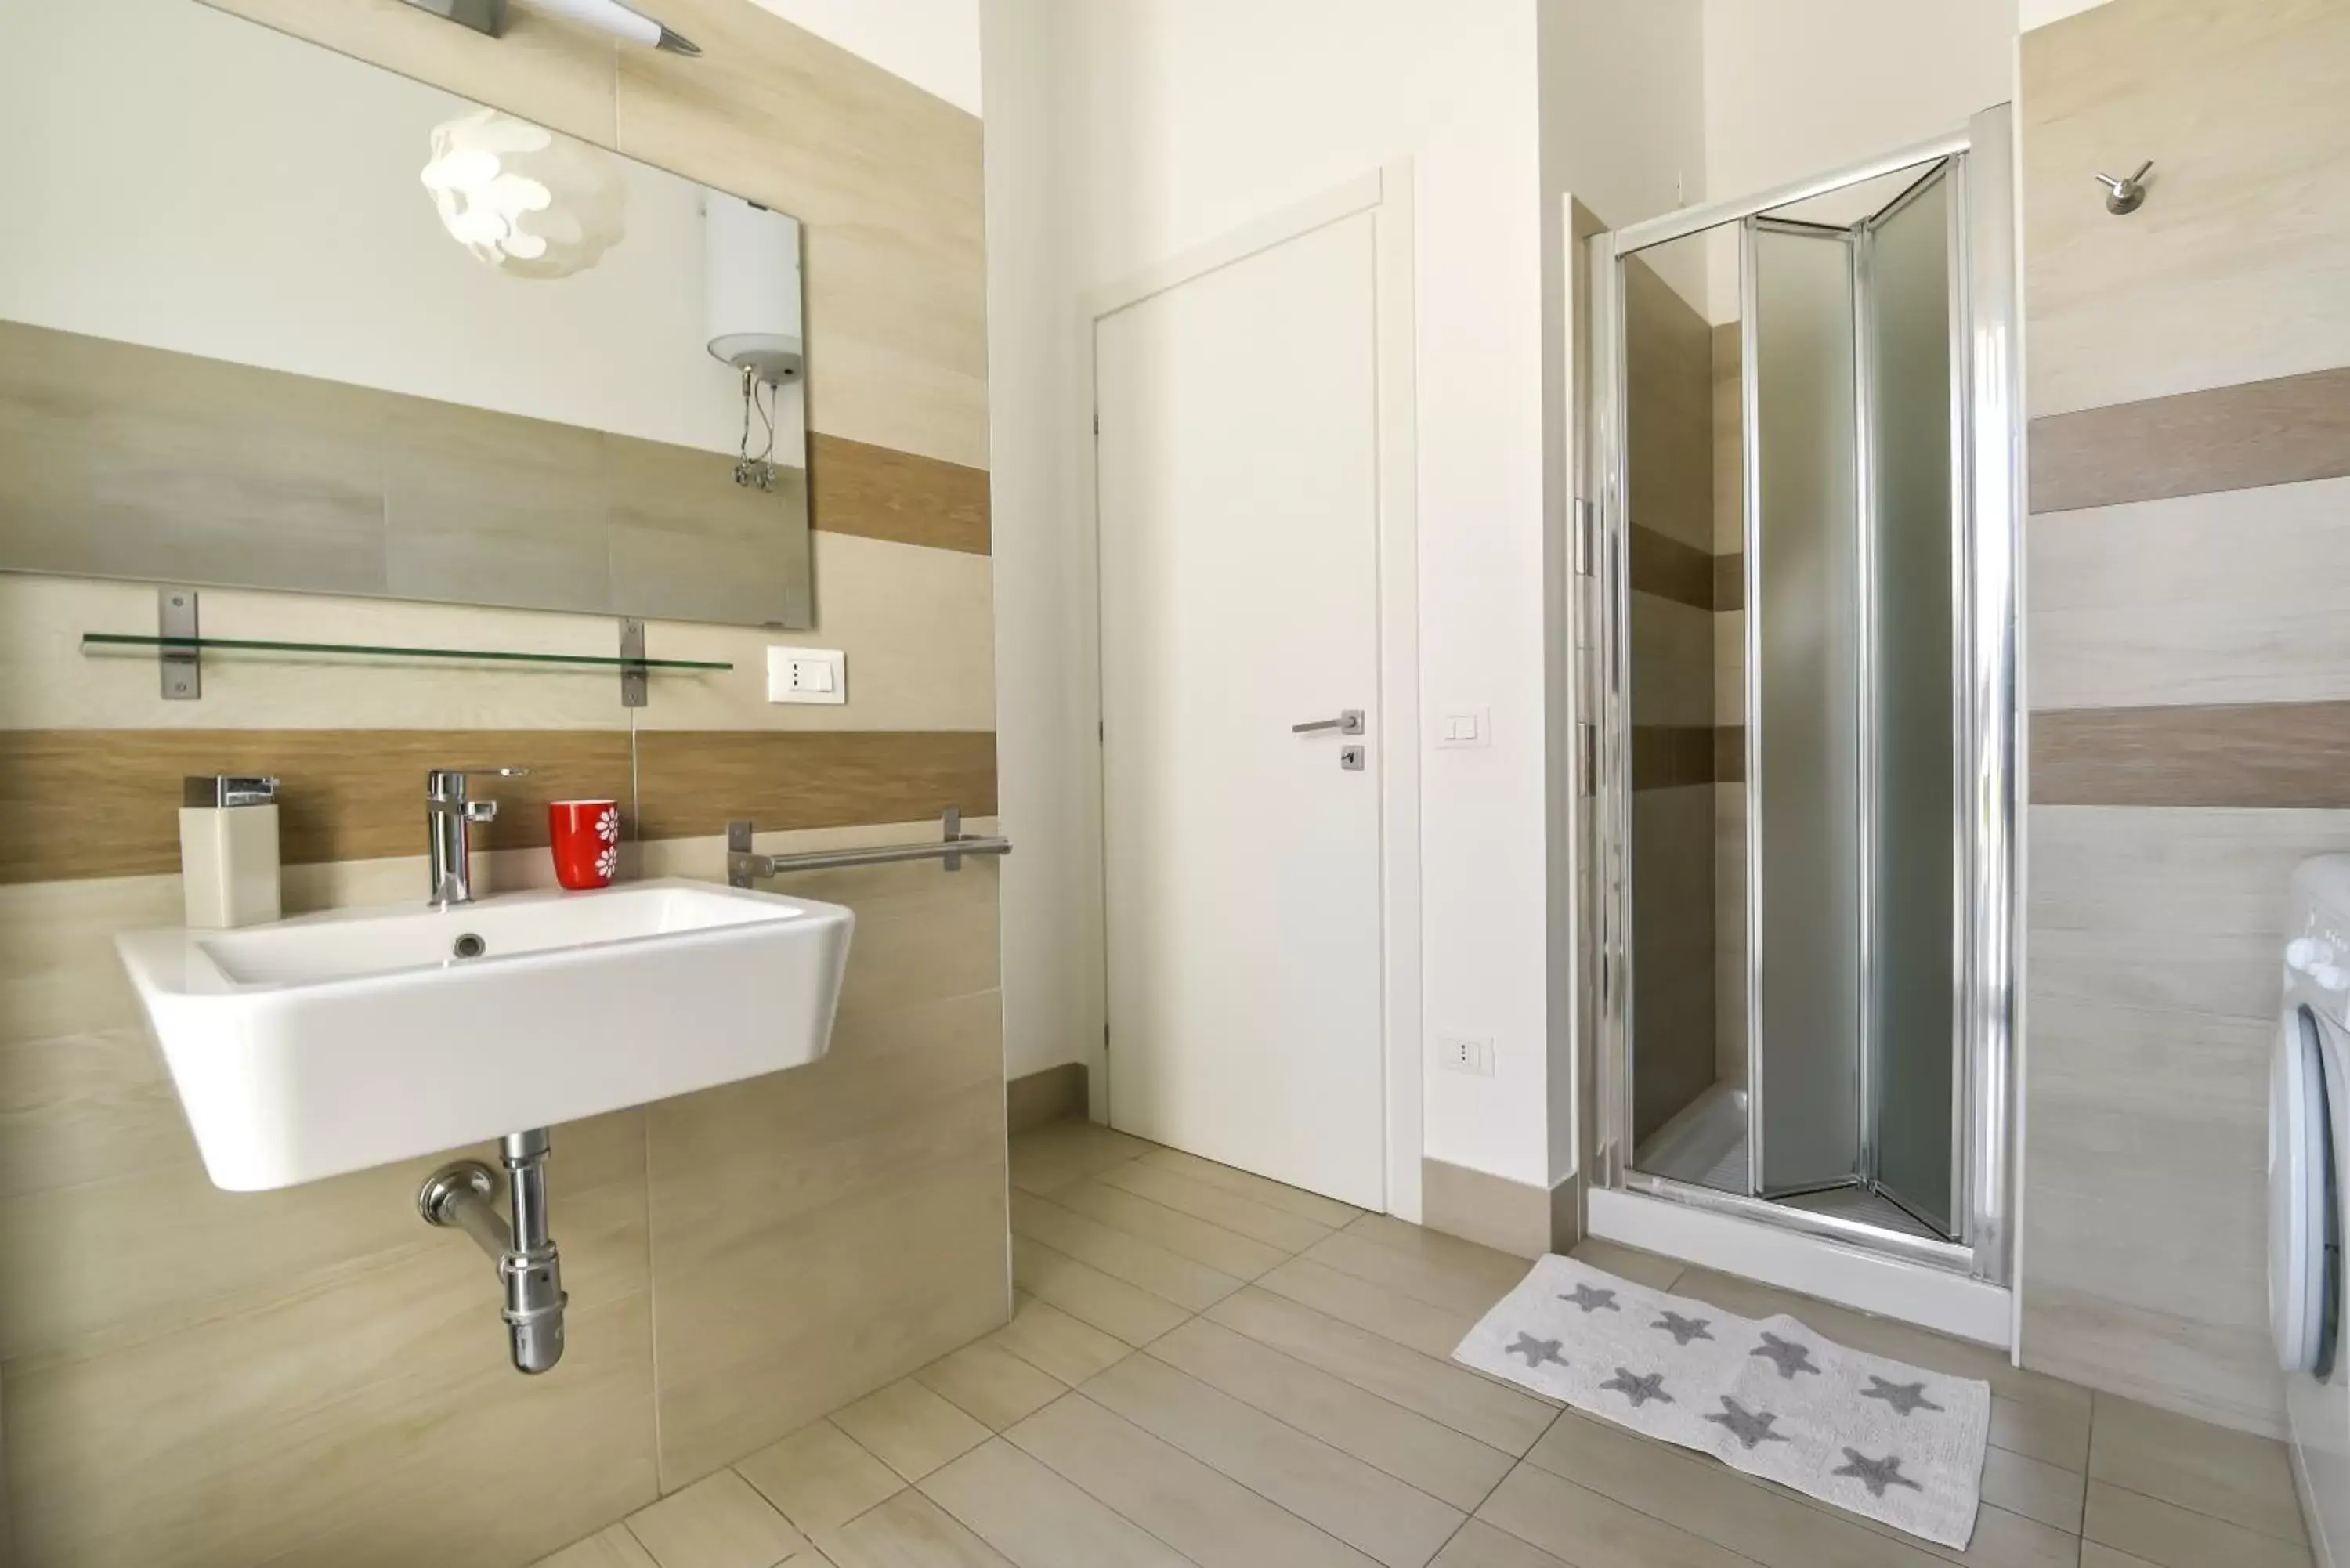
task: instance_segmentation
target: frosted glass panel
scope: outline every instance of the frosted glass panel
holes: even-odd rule
[[[1752,805],[1759,858],[1759,1079],[1760,1189],[1770,1195],[1854,1179],[1860,1165],[1862,849],[1860,831],[1862,608],[1852,250],[1846,235],[1776,230],[1757,224],[1750,235],[1754,307],[1749,339],[1753,348],[1758,510],[1752,524],[1757,767]]]
[[[1871,731],[1873,1090],[1877,1102],[1877,1178],[1883,1191],[1949,1234],[1953,1212],[1955,1016],[1953,711],[1951,384],[1948,174],[1940,173],[1906,205],[1874,224],[1866,244],[1874,483]]]

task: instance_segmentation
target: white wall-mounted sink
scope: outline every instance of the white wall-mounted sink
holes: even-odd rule
[[[836,906],[683,879],[660,879],[588,892],[528,892],[488,898],[445,911],[419,905],[340,910],[232,931],[163,929],[120,934],[117,945],[159,1039],[213,1181],[234,1191],[280,1188],[596,1115],[808,1063],[826,1054],[852,930],[852,913]]]

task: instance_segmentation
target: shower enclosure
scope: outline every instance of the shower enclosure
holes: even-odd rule
[[[1597,1184],[1872,1249],[2002,1284],[2008,1277],[2017,783],[2017,344],[2008,110],[2000,107],[1948,138],[1749,200],[1690,210],[1590,241],[1598,504],[1588,912],[1597,992]]]

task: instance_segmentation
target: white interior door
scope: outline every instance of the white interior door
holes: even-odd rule
[[[1386,1207],[1379,832],[1378,448],[1376,217],[1364,212],[1272,246],[1100,318],[1096,337],[1110,1121],[1119,1129],[1375,1210]],[[1361,709],[1365,733],[1293,730]],[[1360,772],[1341,765],[1347,748],[1364,749]]]

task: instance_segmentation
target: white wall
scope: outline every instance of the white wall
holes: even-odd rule
[[[2016,0],[1704,0],[1707,198],[1721,199],[1744,194],[1960,128],[1974,112],[2012,98]],[[1734,318],[1737,288],[1735,247],[1717,246],[1711,257],[1711,319]]]
[[[977,116],[983,110],[983,0],[754,0],[759,5]],[[642,8],[657,16],[661,9],[657,0],[645,0]]]
[[[742,410],[736,376],[705,352],[700,185],[627,160],[614,159],[629,184],[628,234],[590,270],[562,280],[528,281],[495,275],[448,237],[420,180],[432,127],[474,107],[435,88],[187,0],[77,0],[73,5],[11,5],[0,70],[0,139],[42,154],[0,161],[0,211],[8,214],[0,255],[0,318],[722,452],[737,449]],[[805,462],[798,387],[780,408],[778,461]]]
[[[1418,219],[1422,689],[1426,706],[1490,708],[1495,722],[1491,749],[1428,753],[1424,827],[1429,1028],[1493,1036],[1499,1071],[1492,1080],[1450,1078],[1430,1096],[1429,1152],[1531,1181],[1545,1179],[1544,824],[1541,230],[1533,5],[1515,0],[1437,8],[1411,0],[1106,0],[1080,6],[989,0],[990,202],[1015,199],[1018,182],[993,161],[1032,137],[1049,144],[1051,171],[1026,178],[1049,212],[991,215],[991,245],[1051,238],[1061,260],[1049,302],[1000,279],[991,306],[1043,321],[1054,333],[1048,364],[1006,366],[1018,337],[1004,316],[993,324],[999,528],[1050,543],[1009,542],[999,557],[1001,739],[1008,829],[1072,867],[1061,891],[1097,919],[1099,883],[1094,770],[1075,585],[1062,574],[1079,548],[1081,296],[1097,287],[1401,158],[1414,161]],[[1057,996],[1007,1033],[1014,1075],[1065,1059],[1101,1064],[1098,929],[1071,932],[1060,909],[1022,913],[1007,891],[1007,993],[1039,984]],[[1011,119],[1009,72],[1033,67],[1040,26],[1054,95],[1043,130]],[[1056,483],[1051,494],[1017,471],[1034,416],[1053,421]],[[1077,685],[1046,697],[1048,645]],[[1017,68],[997,60],[998,42],[1027,52]]]
[[[2030,31],[2106,4],[2109,0],[2020,0],[2020,24],[2022,31]]]

